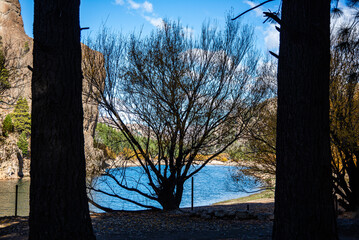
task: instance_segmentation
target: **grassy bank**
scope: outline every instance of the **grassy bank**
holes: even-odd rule
[[[270,201],[274,201],[274,191],[272,190],[265,190],[263,191],[258,193],[252,194],[248,196],[230,200],[218,202],[213,204],[214,205],[225,205],[242,203],[258,201],[258,202],[262,201],[266,201],[266,202]]]

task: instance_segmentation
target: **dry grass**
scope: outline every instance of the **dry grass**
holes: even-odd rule
[[[274,202],[274,191],[272,190],[265,190],[263,191],[258,193],[252,194],[246,197],[243,197],[220,202],[213,204],[214,205],[225,205],[242,203],[253,202],[264,202],[262,203]]]

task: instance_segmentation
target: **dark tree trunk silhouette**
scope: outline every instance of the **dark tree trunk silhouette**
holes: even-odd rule
[[[277,130],[277,168],[275,200],[275,217],[273,233],[273,239],[337,239],[336,225],[332,193],[329,134],[329,98],[330,42],[329,32],[330,20],[330,0],[309,1],[311,0],[293,1],[283,0],[282,11],[278,73],[278,107]]]
[[[82,87],[81,57],[79,15],[80,0],[50,0],[46,1],[35,0],[33,68],[32,89],[32,141],[31,148],[32,156],[31,167],[30,210],[29,227],[30,225],[29,239],[95,239],[92,228],[87,201],[85,179],[86,174],[85,169],[84,143],[83,130]]]

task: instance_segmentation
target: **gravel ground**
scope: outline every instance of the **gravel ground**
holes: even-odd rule
[[[199,239],[243,240],[256,239],[271,239],[272,223],[271,219],[261,220],[243,220],[224,218],[219,219],[215,218],[204,219],[191,213],[190,209],[184,209],[181,211],[171,211],[167,212],[157,211],[129,212],[123,212],[96,214],[91,214],[94,231],[98,240],[107,239],[126,239],[151,240],[156,239],[160,240]],[[0,239],[27,239],[28,231],[27,217],[2,217],[0,220]],[[196,212],[204,209],[223,210],[227,211],[236,210],[246,210],[248,206],[250,210],[256,213],[273,213],[273,203],[246,203],[240,204],[200,207],[195,209]],[[347,214],[342,216],[338,220],[338,226],[341,240],[350,240],[359,239],[359,219],[354,219],[353,216]]]

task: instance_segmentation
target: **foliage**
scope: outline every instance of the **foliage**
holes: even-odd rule
[[[121,131],[116,130],[115,128],[111,127],[106,124],[102,123],[98,123],[96,127],[95,134],[95,138],[94,138],[96,143],[99,143],[104,145],[110,149],[115,153],[118,154],[123,151],[124,146],[125,147],[129,147],[124,135],[123,135]]]
[[[246,136],[246,141],[242,142],[241,147],[237,144],[232,147],[229,152],[231,158],[237,162],[237,170],[232,176],[235,181],[240,181],[245,176],[252,176],[261,187],[266,188],[273,188],[275,185],[276,161],[276,98],[272,98],[262,103],[262,109],[255,126],[250,130]]]
[[[115,152],[112,151],[109,147],[104,144],[96,142],[95,141],[94,147],[95,147],[102,150],[103,152],[105,157],[111,159],[115,160],[117,156]]]
[[[15,129],[21,133],[24,132],[28,135],[30,135],[31,131],[31,117],[29,111],[29,107],[26,98],[20,97],[17,102],[13,113],[13,122]]]
[[[11,85],[9,81],[9,71],[6,67],[6,60],[5,55],[2,49],[0,51],[0,93],[4,93],[3,92],[11,87]]]
[[[14,127],[11,116],[9,113],[5,118],[2,125],[3,133],[4,136],[8,136],[8,133],[13,132],[14,128]]]
[[[27,40],[24,45],[24,52],[25,54],[29,52],[30,50],[29,44]]]
[[[355,210],[359,208],[359,169],[358,165],[359,151],[359,80],[358,76],[359,72],[359,57],[358,38],[359,36],[357,28],[349,27],[344,35],[341,29],[337,34],[333,36],[331,68],[330,103],[330,118],[331,124],[330,129],[332,156],[332,165],[334,185],[334,190],[337,195],[340,205],[347,210]]]
[[[23,156],[27,156],[28,154],[28,147],[29,147],[28,145],[27,136],[25,132],[23,132],[20,134],[19,141],[18,139],[17,145],[21,151],[23,155]]]
[[[260,111],[255,124],[247,133],[245,139],[233,145],[228,151],[231,159],[237,162],[237,169],[232,176],[235,181],[239,181],[246,176],[253,176],[260,187],[269,188],[274,187],[275,183],[276,159],[276,116],[277,112],[276,83],[276,70],[277,64],[273,61],[266,61],[262,66],[258,77],[269,83],[272,98],[270,98],[262,102],[258,107]],[[246,191],[246,189],[242,189],[241,190]]]
[[[117,129],[110,126],[104,123],[98,123],[96,127],[95,136],[95,146],[105,151],[105,155],[110,157],[113,159],[117,158],[114,156],[118,155],[122,156],[126,159],[131,159],[134,157],[129,154],[131,147],[123,133]],[[139,133],[134,136],[138,141],[144,141],[143,137]],[[150,141],[149,148],[153,148],[155,146],[153,141]]]
[[[84,73],[86,79],[92,79],[92,85],[98,88],[101,95],[98,100],[111,124],[121,131],[127,142],[126,155],[135,157],[143,172],[145,181],[135,181],[132,186],[129,181],[115,180],[117,177],[108,172],[109,179],[114,180],[120,188],[135,192],[142,196],[159,202],[164,209],[178,208],[182,197],[184,182],[198,172],[210,161],[218,157],[233,143],[243,136],[244,132],[255,124],[255,117],[258,112],[257,106],[266,93],[267,86],[261,79],[256,79],[258,55],[253,46],[253,30],[247,26],[242,26],[228,19],[225,31],[221,31],[204,24],[201,37],[197,40],[186,35],[181,24],[173,22],[164,22],[164,27],[156,30],[146,38],[133,34],[127,42],[123,37],[110,36],[105,30],[94,43],[88,42],[89,47],[102,52],[105,60],[106,75],[104,91],[102,90],[101,75],[97,77],[90,74],[100,71],[94,70],[91,58],[96,59],[95,55],[86,54]],[[147,192],[140,191],[135,187],[139,184],[146,186]],[[105,194],[112,194],[92,187],[94,191],[100,191]],[[133,202],[143,207],[154,208],[137,202]]]
[[[330,127],[331,149],[334,190],[342,207],[348,210],[355,210],[359,205],[359,191],[357,182],[359,181],[359,170],[357,161],[359,156],[359,96],[358,73],[359,62],[356,42],[358,38],[357,30],[350,28],[348,33],[345,37],[345,46],[343,49],[343,33],[333,34],[331,54],[330,113]],[[254,176],[257,180],[261,181],[263,186],[273,186],[273,182],[268,180],[274,178],[276,165],[275,160],[276,120],[276,116],[275,112],[269,112],[264,108],[257,125],[250,133],[244,147],[233,147],[230,152],[231,158],[238,160],[239,168],[234,178],[240,176],[241,174]]]

